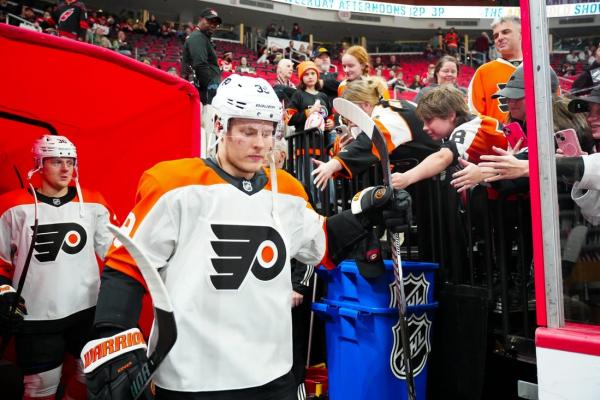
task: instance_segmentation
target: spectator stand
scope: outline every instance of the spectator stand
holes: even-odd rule
[[[9,13],[8,13],[5,20],[6,24],[17,26],[21,28],[28,29],[34,31],[41,32],[42,30],[41,28],[34,23],[31,22],[24,19],[19,16]],[[39,11],[41,10],[36,10]]]

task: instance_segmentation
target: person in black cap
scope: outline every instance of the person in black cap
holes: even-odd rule
[[[596,143],[596,151],[600,150],[600,85],[595,87],[588,96],[580,97],[573,99],[569,104],[569,110],[574,113],[585,112],[587,113],[586,118],[591,130],[592,135]]]
[[[194,83],[200,94],[202,105],[210,104],[220,82],[221,72],[218,63],[218,59],[215,50],[215,46],[211,39],[211,37],[220,25],[222,21],[216,10],[209,8],[202,11],[197,28],[186,40],[184,46],[183,59],[183,63],[191,68],[194,74]]]
[[[595,51],[594,56],[594,62],[584,71],[577,77],[573,83],[571,90],[576,91],[580,94],[587,94],[590,88],[596,85],[600,85],[600,46],[598,46]]]
[[[340,82],[337,78],[337,71],[331,71],[331,62],[330,53],[326,47],[318,47],[314,61],[319,69],[320,75],[320,79],[321,91],[328,97],[330,102],[337,97],[337,93]]]

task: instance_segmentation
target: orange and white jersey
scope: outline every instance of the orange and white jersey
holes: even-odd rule
[[[157,385],[168,390],[192,392],[239,389],[263,385],[289,372],[292,365],[291,293],[292,289],[290,259],[294,258],[306,264],[317,265],[326,255],[325,221],[308,204],[306,194],[300,182],[284,171],[277,170],[278,189],[276,195],[271,189],[270,170],[262,171],[249,180],[232,177],[219,168],[212,160],[183,159],[160,163],[144,173],[139,184],[136,204],[123,226],[147,255],[152,265],[159,269],[172,301],[178,330],[177,341],[154,377]],[[133,261],[124,248],[116,244],[108,253],[106,265],[143,282]]]
[[[455,129],[450,136],[448,141],[442,145],[451,149],[455,156],[454,162],[458,162],[458,158],[462,158],[474,163],[479,164],[481,155],[492,154],[496,154],[492,148],[493,146],[507,150],[508,144],[507,140],[501,129],[501,124],[493,118],[482,116],[474,118],[467,122],[462,124]]]
[[[505,123],[508,117],[508,108],[504,100],[500,98],[493,99],[491,96],[504,87],[512,74],[516,69],[520,62],[510,62],[504,59],[498,58],[482,65],[476,71],[469,85],[468,92],[468,103],[469,107],[473,113],[488,116],[494,118],[503,123]]]
[[[413,140],[413,134],[407,122],[397,110],[391,107],[386,107],[379,105],[373,109],[371,117],[385,138],[388,151],[390,153],[399,146]],[[403,106],[398,102],[396,105],[400,110]],[[372,151],[376,154],[375,146]]]
[[[102,196],[96,192],[82,190],[83,202],[83,216],[80,215],[80,202],[74,187],[70,187],[67,195],[61,198],[49,198],[38,193],[38,231],[33,253],[22,294],[28,311],[25,320],[51,320],[63,318],[80,311],[95,306],[98,294],[100,272],[96,256],[103,258],[111,244],[113,236],[107,229],[108,222],[117,223],[116,219]],[[31,241],[35,210],[34,199],[29,191],[21,189],[3,194],[0,198],[0,276],[11,281],[14,288],[18,285]]]

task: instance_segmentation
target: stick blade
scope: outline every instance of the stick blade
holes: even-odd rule
[[[376,128],[375,124],[369,115],[364,112],[359,106],[343,98],[337,98],[333,100],[333,105],[336,112],[356,125],[371,139],[373,132]]]
[[[123,244],[137,265],[145,281],[152,298],[152,301],[155,307],[167,312],[172,312],[173,308],[169,299],[167,290],[157,270],[153,267],[141,248],[129,236],[126,232],[113,225],[109,224],[108,227],[109,231]]]

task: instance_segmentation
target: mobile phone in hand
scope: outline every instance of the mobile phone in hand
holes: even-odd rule
[[[517,145],[520,139],[521,140],[520,149],[527,148],[528,146],[527,138],[519,123],[513,122],[503,126],[503,131],[505,136],[508,142],[513,150]]]
[[[555,133],[555,139],[558,146],[566,157],[575,157],[583,154],[579,141],[578,137],[574,129],[570,128],[568,129],[562,130]]]

